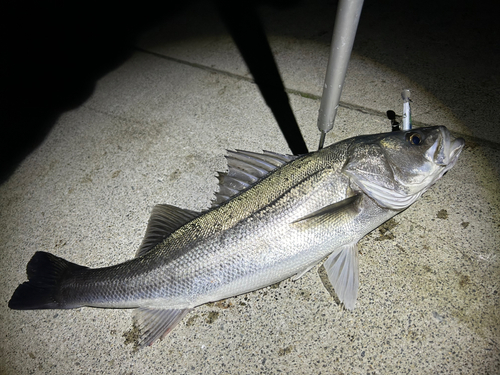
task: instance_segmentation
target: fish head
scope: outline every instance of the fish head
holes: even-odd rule
[[[415,128],[408,131],[404,131],[356,137],[349,147],[343,171],[350,179],[352,190],[360,190],[376,201],[379,206],[394,210],[403,210],[414,202],[430,187],[450,169],[454,166],[465,143],[462,138],[454,138],[444,126]]]

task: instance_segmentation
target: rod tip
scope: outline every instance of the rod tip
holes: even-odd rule
[[[318,151],[322,149],[323,148],[326,134],[326,132],[320,132],[320,138],[319,142]]]

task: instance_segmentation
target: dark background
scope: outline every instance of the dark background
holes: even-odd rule
[[[134,42],[138,35],[161,22],[168,22],[169,18],[196,2],[190,1],[179,3],[142,1],[132,5],[125,2],[109,3],[105,6],[89,3],[76,4],[61,1],[43,2],[28,1],[3,6],[2,35],[0,170],[0,182],[5,181],[23,159],[41,142],[62,113],[80,105],[90,96],[98,79],[125,61],[134,51]],[[439,84],[442,90],[435,94],[457,116],[473,126],[474,121],[491,121],[491,127],[499,127],[498,100],[500,92],[500,73],[498,13],[496,2],[453,2],[442,0],[408,2],[389,0],[365,2],[354,47],[354,51],[400,72],[425,87]],[[290,7],[310,7],[330,11],[332,28],[337,2],[314,0],[310,1],[271,1],[247,2],[252,6],[270,5],[278,10]],[[301,28],[280,30],[279,25],[272,31],[293,34],[298,37],[310,38],[307,25],[314,29],[315,18],[290,22],[301,22]],[[331,28],[320,37],[327,40],[331,39]]]

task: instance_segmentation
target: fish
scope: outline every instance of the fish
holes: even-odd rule
[[[47,252],[37,251],[27,265],[27,281],[18,286],[8,304],[11,309],[22,310],[47,309],[70,309],[84,307],[134,309],[134,324],[138,331],[137,346],[143,347],[163,338],[195,307],[239,295],[271,285],[291,277],[296,280],[325,258],[324,267],[340,302],[349,310],[354,309],[359,287],[359,255],[357,243],[367,234],[411,205],[456,163],[464,145],[463,138],[454,138],[443,125],[394,132],[359,136],[343,140],[315,152],[294,156],[265,151],[258,153],[239,150],[227,152],[228,171],[218,173],[219,188],[210,208],[199,212],[164,204],[154,206],[143,241],[134,258],[119,264],[101,268],[90,268],[76,264]]]

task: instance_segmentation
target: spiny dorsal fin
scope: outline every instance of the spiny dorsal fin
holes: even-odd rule
[[[148,252],[158,244],[183,225],[188,222],[199,216],[199,213],[194,211],[183,209],[174,206],[163,204],[161,204],[154,207],[147,227],[145,236],[141,245],[135,257],[140,257]]]
[[[276,169],[291,161],[295,160],[298,156],[280,154],[268,151],[263,151],[263,154],[240,150],[232,151],[228,150],[227,160],[229,169],[227,173],[219,172],[218,176],[219,182],[219,192],[215,193],[215,198],[212,203],[212,207],[216,207],[237,194],[247,189]]]

